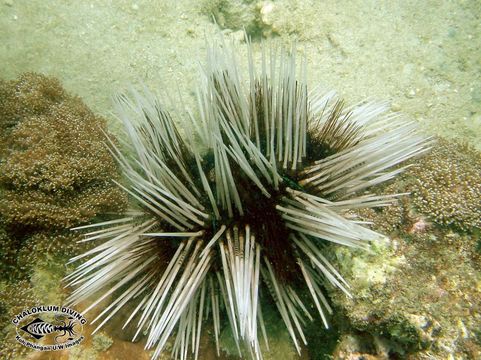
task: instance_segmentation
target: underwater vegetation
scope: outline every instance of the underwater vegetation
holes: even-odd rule
[[[388,105],[369,102],[348,108],[333,92],[308,91],[305,60],[298,66],[295,49],[263,49],[261,71],[255,68],[250,48],[248,81],[243,81],[235,52],[224,43],[209,47],[203,82],[198,91],[198,112],[189,116],[192,131],[186,136],[181,135],[172,116],[159,98],[148,91],[119,95],[116,100],[117,113],[124,125],[129,144],[125,155],[113,141],[110,147],[129,183],[119,185],[132,198],[132,208],[115,219],[76,227],[87,232],[84,239],[102,241],[97,247],[73,258],[71,262],[85,259],[66,279],[74,289],[67,302],[74,307],[95,293],[100,294],[83,313],[88,313],[103,300],[109,303],[92,322],[98,324],[97,331],[116,314],[129,309],[124,325],[136,327],[134,339],[147,332],[146,349],[154,349],[153,358],[159,357],[173,333],[172,357],[198,357],[202,327],[208,317],[213,325],[216,345],[219,355],[219,333],[227,320],[238,355],[262,358],[261,343],[267,343],[266,328],[262,309],[274,306],[298,354],[306,343],[305,324],[315,320],[328,327],[328,315],[334,312],[323,291],[327,287],[334,287],[350,299],[350,286],[327,258],[333,244],[358,249],[368,249],[370,241],[382,240],[384,236],[366,227],[350,211],[361,208],[377,208],[394,204],[400,194],[373,194],[370,189],[393,178],[404,170],[400,164],[427,151],[428,140],[418,133],[416,124],[388,112]]]
[[[420,162],[415,162],[409,172],[415,179],[412,185],[413,203],[420,213],[426,214],[428,218],[440,225],[456,227],[464,231],[474,228],[481,228],[481,154],[470,146],[455,142],[449,142],[445,140],[439,140],[429,155]]]
[[[0,166],[0,186],[2,190],[2,197],[0,201],[0,211],[7,226],[12,224],[35,229],[69,228],[93,218],[96,214],[121,210],[125,197],[110,180],[118,177],[116,165],[103,142],[105,127],[105,121],[91,112],[79,98],[68,95],[56,80],[35,74],[24,74],[17,80],[0,84],[2,102],[0,112],[0,122],[4,132],[2,140],[4,152]]]
[[[353,298],[346,298],[333,291],[328,292],[333,303],[341,309],[347,326],[343,331],[334,358],[346,359],[353,354],[374,359],[398,358],[407,359],[478,359],[481,355],[481,339],[479,330],[481,323],[481,262],[479,221],[481,214],[479,199],[480,170],[479,165],[480,153],[461,143],[438,138],[428,154],[411,162],[411,166],[393,182],[384,187],[378,187],[377,192],[411,192],[411,196],[403,197],[393,206],[376,209],[360,209],[357,214],[364,220],[372,222],[372,229],[388,234],[391,239],[391,247],[374,249],[374,253],[365,255],[338,248],[330,259],[341,271],[352,286]]]
[[[433,223],[428,227],[414,231],[406,220],[415,218],[421,214],[400,211],[404,215],[390,234],[392,247],[375,249],[374,254],[366,255],[349,252],[342,248],[337,249],[332,259],[333,265],[337,266],[352,286],[353,298],[346,298],[333,291],[328,291],[333,304],[341,309],[347,326],[342,333],[334,358],[347,359],[354,354],[374,359],[386,359],[397,358],[414,360],[433,359],[478,359],[481,355],[481,339],[479,331],[481,322],[481,255],[478,251],[479,232],[472,228],[470,232],[454,232],[451,227]],[[392,211],[381,211],[372,213],[366,219],[374,222],[374,230],[383,229],[382,223],[395,219]],[[408,201],[399,207],[414,207]],[[407,186],[400,181],[395,185],[402,187]],[[448,156],[445,161],[451,161]],[[427,159],[423,158],[421,164]]]
[[[11,324],[11,319],[26,307],[34,306],[37,302],[32,290],[32,286],[28,280],[20,280],[13,283],[9,283],[2,281],[0,283],[0,321],[4,324],[0,332],[0,355],[5,359],[19,359],[26,355],[29,351],[26,347],[18,343],[15,339],[16,330]]]
[[[27,73],[14,80],[8,81],[0,80],[0,282],[0,305],[3,324],[9,324],[12,316],[25,307],[43,303],[55,303],[62,294],[57,290],[60,280],[65,275],[66,267],[62,264],[76,253],[89,249],[88,244],[78,244],[79,236],[70,232],[68,228],[92,219],[101,213],[112,211],[121,211],[125,208],[126,196],[110,181],[119,177],[117,166],[104,144],[105,120],[93,114],[79,98],[69,95],[56,79],[33,73]],[[15,341],[15,329],[9,325],[3,328],[0,341],[1,357],[17,359],[28,349]]]

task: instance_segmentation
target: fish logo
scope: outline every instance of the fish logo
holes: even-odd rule
[[[58,339],[63,337],[68,334],[67,341],[73,340],[76,333],[74,328],[77,324],[72,317],[68,317],[68,322],[64,321],[60,321],[60,325],[56,325],[48,323],[39,318],[35,319],[28,324],[20,328],[22,330],[29,334],[38,340],[46,335],[51,334],[57,332],[61,332],[61,334],[55,336],[55,342],[59,343]]]
[[[27,309],[16,315],[12,322],[17,328],[17,333],[16,340],[22,344],[33,349],[41,351],[51,351],[67,349],[80,343],[84,338],[81,334],[86,320],[81,314],[74,310],[66,307],[54,306],[38,306]],[[53,321],[43,319],[51,319],[53,314]]]

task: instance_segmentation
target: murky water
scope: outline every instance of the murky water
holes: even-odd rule
[[[231,42],[241,58],[247,58],[248,48],[244,36],[244,29],[251,38],[255,62],[261,63],[261,44],[296,44],[298,54],[305,57],[308,71],[307,81],[310,88],[334,89],[351,105],[367,100],[388,100],[390,109],[416,121],[425,133],[459,141],[481,151],[481,3],[477,1],[404,1],[400,2],[354,1],[350,2],[293,0],[267,1],[230,0],[176,1],[34,1],[0,0],[0,75],[3,80],[12,80],[27,72],[34,72],[57,78],[68,93],[79,96],[93,112],[106,118],[111,132],[120,135],[120,126],[113,113],[112,97],[125,89],[147,87],[171,96],[180,108],[196,109],[196,94],[205,62],[207,41],[222,37]],[[315,335],[323,329],[311,325],[307,337],[313,345],[302,347],[301,359],[360,359],[367,354],[374,359],[402,358],[411,359],[476,359],[481,354],[479,296],[481,291],[479,226],[475,218],[481,211],[479,200],[481,173],[475,164],[480,157],[473,149],[460,146],[453,149],[453,172],[442,173],[435,157],[425,167],[435,179],[425,191],[434,195],[433,184],[442,184],[453,197],[452,222],[447,214],[437,217],[423,206],[419,188],[403,187],[409,180],[392,187],[394,192],[412,192],[418,201],[389,213],[363,213],[367,220],[382,221],[392,240],[389,249],[367,260],[357,261],[342,253],[335,254],[346,271],[354,269],[365,274],[356,286],[359,303],[333,300],[345,312],[343,320],[334,324],[333,335]],[[68,293],[61,285],[61,278],[73,268],[64,266],[64,259],[50,254],[78,250],[51,239],[58,236],[59,229],[20,225],[8,219],[5,210],[0,216],[0,241],[6,244],[1,262],[5,273],[16,273],[13,281],[8,274],[0,282],[0,294],[11,299],[0,304],[0,311],[10,314],[40,301],[62,302]],[[143,349],[144,340],[131,344],[132,329],[122,332],[122,321],[113,320],[99,335],[90,335],[95,326],[84,327],[85,340],[81,346],[59,352],[0,352],[4,357],[38,359],[148,359],[151,353]],[[298,357],[288,335],[272,325],[271,352],[264,353],[267,359],[293,359]],[[27,187],[38,174],[35,169],[24,169],[26,174],[21,187],[26,218],[31,210],[29,205],[41,200],[33,193],[43,186]],[[375,312],[390,313],[388,308],[367,309],[362,301],[376,303],[377,295],[381,302],[402,306],[401,315],[411,320],[409,329],[393,315],[387,320]],[[210,340],[215,330],[210,326],[201,340],[202,359],[216,359],[216,345]],[[229,342],[229,333],[224,333],[222,358],[236,358],[235,345]],[[11,179],[0,174],[0,196],[10,201]],[[5,138],[0,143],[0,164],[5,163],[12,145]],[[469,213],[470,225],[454,226],[458,212]],[[6,323],[2,342],[12,345],[12,326]],[[414,292],[416,273],[425,282],[427,291]],[[43,136],[28,135],[22,147],[41,142]],[[62,198],[54,201],[59,209],[77,208]],[[92,199],[111,204],[100,191]],[[33,267],[28,269],[15,265],[20,258]],[[56,168],[56,180],[65,175],[64,170]],[[58,102],[67,101],[56,87]],[[436,253],[439,258],[427,263],[430,253]],[[88,140],[76,138],[83,150]],[[36,251],[46,255],[39,258],[28,256]],[[102,309],[95,309],[88,317],[93,319]],[[90,215],[83,207],[79,212],[88,219]],[[12,294],[26,300],[21,305]],[[62,190],[48,188],[48,195]],[[102,176],[89,173],[96,182]],[[420,179],[419,173],[413,172],[409,176]],[[239,69],[247,72],[246,62]],[[16,169],[15,158],[9,166]],[[0,105],[5,106],[6,100],[0,98]],[[393,334],[401,333],[399,342]],[[439,309],[452,306],[444,313]],[[32,121],[31,129],[40,123]]]

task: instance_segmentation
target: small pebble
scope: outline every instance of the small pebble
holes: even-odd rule
[[[391,106],[391,111],[396,112],[400,111],[401,110],[401,106],[397,103],[392,103]]]
[[[405,93],[405,95],[407,98],[411,98],[410,99],[415,97],[416,93],[414,89],[411,89]]]

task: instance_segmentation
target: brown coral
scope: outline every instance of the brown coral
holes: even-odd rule
[[[26,73],[20,76],[18,80],[10,81],[6,81],[0,80],[0,130],[4,130],[13,126],[23,119],[30,116],[44,114],[48,112],[49,107],[53,104],[62,102],[68,97],[58,80],[34,73]]]
[[[37,233],[24,241],[21,248],[17,251],[16,262],[17,267],[25,271],[30,267],[43,263],[48,263],[63,264],[69,259],[92,248],[93,244],[86,242],[79,242],[81,235],[76,232],[71,232],[49,233],[44,232]]]
[[[67,94],[57,80],[37,74],[28,73],[13,81],[0,81],[0,258],[1,279],[0,284],[0,318],[4,324],[9,324],[14,314],[32,305],[42,303],[41,296],[59,293],[46,279],[64,277],[65,266],[56,266],[91,244],[79,244],[77,235],[64,231],[70,227],[86,222],[100,213],[122,210],[126,202],[125,195],[110,181],[119,177],[115,162],[104,144],[105,121],[91,112],[80,99]],[[15,327],[8,325],[0,333],[0,358],[14,359],[26,354],[28,349],[15,341]]]
[[[125,203],[125,196],[110,180],[118,177],[116,164],[104,144],[105,121],[91,112],[80,99],[66,94],[59,84],[57,80],[36,74],[25,74],[18,80],[0,83],[0,91],[5,97],[0,103],[0,123],[3,130],[4,157],[0,164],[0,185],[3,189],[3,197],[0,201],[0,209],[7,226],[41,229],[68,228],[87,221],[101,213],[121,210]]]
[[[14,316],[26,308],[36,305],[37,303],[30,284],[28,280],[12,283],[0,283],[0,320],[3,325],[0,331],[0,357],[3,359],[16,359],[23,358],[30,350],[15,340],[16,330],[11,321]]]
[[[18,239],[13,238],[9,236],[7,232],[2,228],[0,223],[0,274],[2,274],[2,278],[10,280],[18,276],[19,272],[16,266],[17,262],[17,250],[19,246]]]
[[[463,230],[468,230],[474,227],[481,227],[481,153],[468,146],[458,143],[440,139],[435,145],[431,153],[420,161],[415,163],[409,172],[414,178],[411,188],[413,195],[413,203],[420,212],[428,216],[435,222],[441,225],[448,226],[453,225]]]

